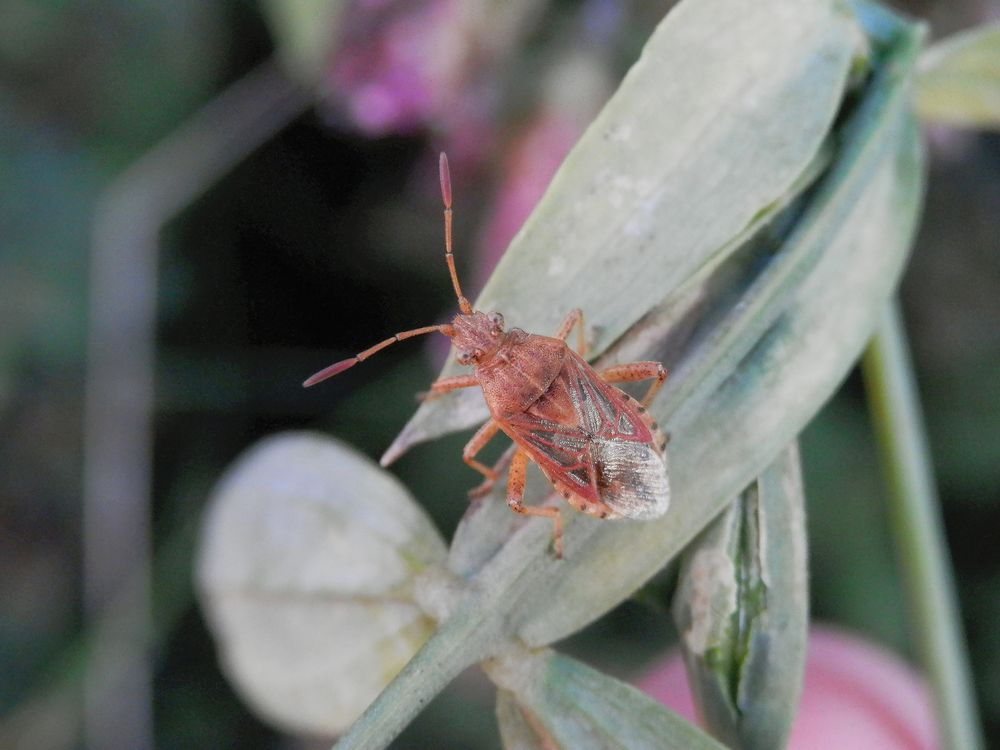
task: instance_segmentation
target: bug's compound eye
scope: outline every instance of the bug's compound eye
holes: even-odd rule
[[[472,350],[460,350],[457,355],[457,360],[459,364],[466,365],[470,364],[474,360],[475,356],[475,352]]]
[[[498,312],[489,313],[489,318],[492,325],[492,330],[494,334],[498,334],[503,331],[504,325],[504,317]]]

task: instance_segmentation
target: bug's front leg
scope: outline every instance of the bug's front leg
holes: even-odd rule
[[[562,526],[559,508],[548,507],[524,506],[523,501],[525,487],[528,456],[523,450],[518,449],[513,455],[508,476],[507,503],[514,512],[524,515],[547,517],[553,520],[553,535],[552,542],[556,558],[561,559],[563,555],[562,540]]]
[[[580,308],[572,309],[554,336],[565,341],[569,336],[574,326],[577,325],[577,350],[581,357],[586,358],[587,350],[583,313]]]
[[[463,459],[470,467],[483,474],[487,479],[472,492],[484,494],[490,490],[499,476],[497,468],[489,468],[474,458],[499,430],[499,425],[495,420],[490,419],[478,429],[463,449]]]
[[[607,382],[635,382],[650,379],[654,379],[640,403],[647,408],[667,378],[667,371],[661,363],[653,361],[641,361],[613,366],[601,372],[600,376]]]
[[[461,375],[448,377],[437,380],[432,383],[429,390],[417,394],[417,398],[422,401],[427,400],[454,390],[480,385],[475,375],[469,375]]]

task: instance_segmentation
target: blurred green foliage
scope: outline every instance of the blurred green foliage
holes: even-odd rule
[[[159,747],[276,748],[282,741],[250,715],[218,672],[212,644],[191,598],[189,565],[195,519],[207,489],[228,462],[255,438],[292,425],[329,430],[377,457],[407,419],[442,353],[416,343],[397,348],[315,393],[302,393],[298,383],[318,366],[413,324],[432,323],[450,312],[454,298],[437,261],[440,227],[437,200],[419,178],[429,134],[371,141],[335,130],[308,114],[240,166],[169,228],[162,266],[157,396],[154,528],[163,563],[156,578],[158,619],[155,716]],[[79,641],[80,434],[90,212],[103,185],[211,96],[271,51],[257,7],[243,1],[0,0],[0,441],[0,727],[26,699],[67,676],[77,662],[60,658]],[[922,231],[902,289],[988,736],[1000,743],[1000,551],[993,531],[1000,526],[1000,302],[1000,137],[934,130],[928,200]],[[849,625],[907,654],[906,618],[880,498],[882,490],[859,382],[852,378],[802,437],[809,512],[813,607],[816,617]],[[448,689],[399,741],[398,746],[497,747],[490,690],[477,675]],[[394,468],[449,537],[477,477],[460,462],[461,435],[418,447]],[[629,602],[573,639],[569,651],[615,674],[628,675],[637,632],[654,630],[656,647],[670,636],[669,618]],[[489,180],[455,185],[463,205],[456,219],[456,247],[470,249],[487,200]],[[908,4],[940,33],[975,22],[979,3],[924,0]],[[640,19],[621,38],[644,39]]]

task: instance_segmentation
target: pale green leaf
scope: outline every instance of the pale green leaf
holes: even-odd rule
[[[487,671],[504,688],[498,695],[497,712],[505,750],[723,750],[723,746],[694,726],[635,688],[576,661],[547,650],[489,666]]]
[[[791,3],[774,0],[688,0],[676,6],[651,36],[641,57],[560,168],[542,200],[510,246],[476,304],[478,309],[501,311],[511,325],[550,335],[572,307],[581,307],[593,332],[592,354],[599,354],[649,311],[722,261],[742,232],[766,224],[816,158],[840,104],[857,40],[855,22],[841,3],[832,1]],[[487,415],[481,393],[471,388],[424,403],[382,460],[386,465],[413,444],[484,420]],[[445,368],[445,375],[458,371],[454,362]]]
[[[945,39],[929,47],[920,58],[915,96],[916,110],[924,121],[1000,130],[1000,20]]]

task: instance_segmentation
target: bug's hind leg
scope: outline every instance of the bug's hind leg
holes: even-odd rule
[[[613,366],[601,372],[600,376],[607,382],[635,382],[650,379],[655,379],[640,402],[643,407],[648,407],[657,393],[664,383],[667,377],[667,371],[661,363],[653,361],[641,361]]]
[[[577,327],[577,351],[581,357],[586,358],[587,350],[583,313],[580,308],[576,308],[570,311],[557,332],[554,337],[565,341],[569,336],[576,324]]]
[[[553,520],[553,533],[552,542],[555,555],[558,560],[563,557],[561,516],[558,508],[552,507],[524,506],[523,502],[528,456],[523,450],[517,450],[512,457],[508,478],[507,503],[514,512],[524,515],[547,517]]]

